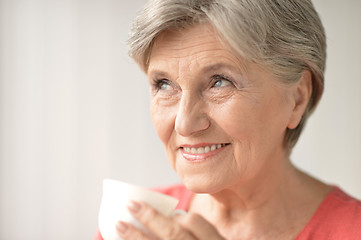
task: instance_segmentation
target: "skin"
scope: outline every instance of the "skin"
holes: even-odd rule
[[[199,194],[194,197],[187,215],[176,218],[167,218],[160,215],[144,203],[132,203],[129,207],[133,214],[156,235],[164,239],[293,239],[304,227],[331,188],[301,172],[291,164],[284,145],[284,135],[287,128],[294,129],[300,122],[312,92],[311,75],[309,71],[305,71],[297,83],[285,85],[262,66],[243,60],[222,44],[219,37],[211,26],[202,24],[178,31],[167,31],[158,36],[152,48],[147,74],[151,91],[151,115],[156,130],[165,147],[169,161],[188,189]],[[125,239],[149,239],[129,224],[119,223],[119,235]],[[211,146],[216,144],[222,144],[220,149],[206,154],[197,154],[187,153],[186,148]]]

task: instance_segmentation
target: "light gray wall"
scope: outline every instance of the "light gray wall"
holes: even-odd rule
[[[314,2],[324,24],[327,36],[328,50],[328,56],[325,77],[325,92],[317,110],[311,118],[292,156],[295,163],[308,172],[331,184],[338,185],[351,194],[361,199],[361,79],[361,1],[355,0],[340,1],[336,0],[315,0]]]
[[[113,178],[139,184],[147,187],[168,184],[179,180],[170,169],[161,145],[152,127],[148,110],[148,92],[145,76],[127,56],[126,40],[131,20],[146,0],[0,0],[0,236],[0,240],[91,239],[97,227],[97,214],[101,193],[101,182],[103,178]],[[316,0],[315,4],[320,13],[327,31],[329,48],[325,95],[317,111],[310,121],[292,156],[293,161],[302,168],[325,181],[338,185],[361,199],[361,80],[361,29],[358,25],[361,21],[361,1]]]

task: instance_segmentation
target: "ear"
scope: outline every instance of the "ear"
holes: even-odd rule
[[[298,81],[294,86],[292,99],[294,103],[293,109],[292,112],[288,126],[289,129],[293,129],[297,127],[300,122],[305,111],[311,96],[312,92],[312,75],[309,70],[305,70]]]

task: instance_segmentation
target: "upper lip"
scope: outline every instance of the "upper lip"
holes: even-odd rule
[[[207,143],[191,144],[184,144],[180,145],[179,149],[180,148],[186,148],[184,147],[192,148],[196,148],[215,145],[221,144],[223,145],[227,145],[230,143],[222,143],[218,142],[220,143]]]

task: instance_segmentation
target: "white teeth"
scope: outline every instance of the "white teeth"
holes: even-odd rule
[[[205,151],[205,149],[201,147],[197,149],[197,154],[203,154]]]
[[[211,148],[208,146],[207,145],[204,149],[204,153],[208,153],[209,152]]]
[[[184,147],[183,150],[188,153],[195,154],[202,154],[207,153],[211,151],[213,151],[220,148],[226,145],[218,144],[214,144],[214,145],[202,147],[196,148]]]

